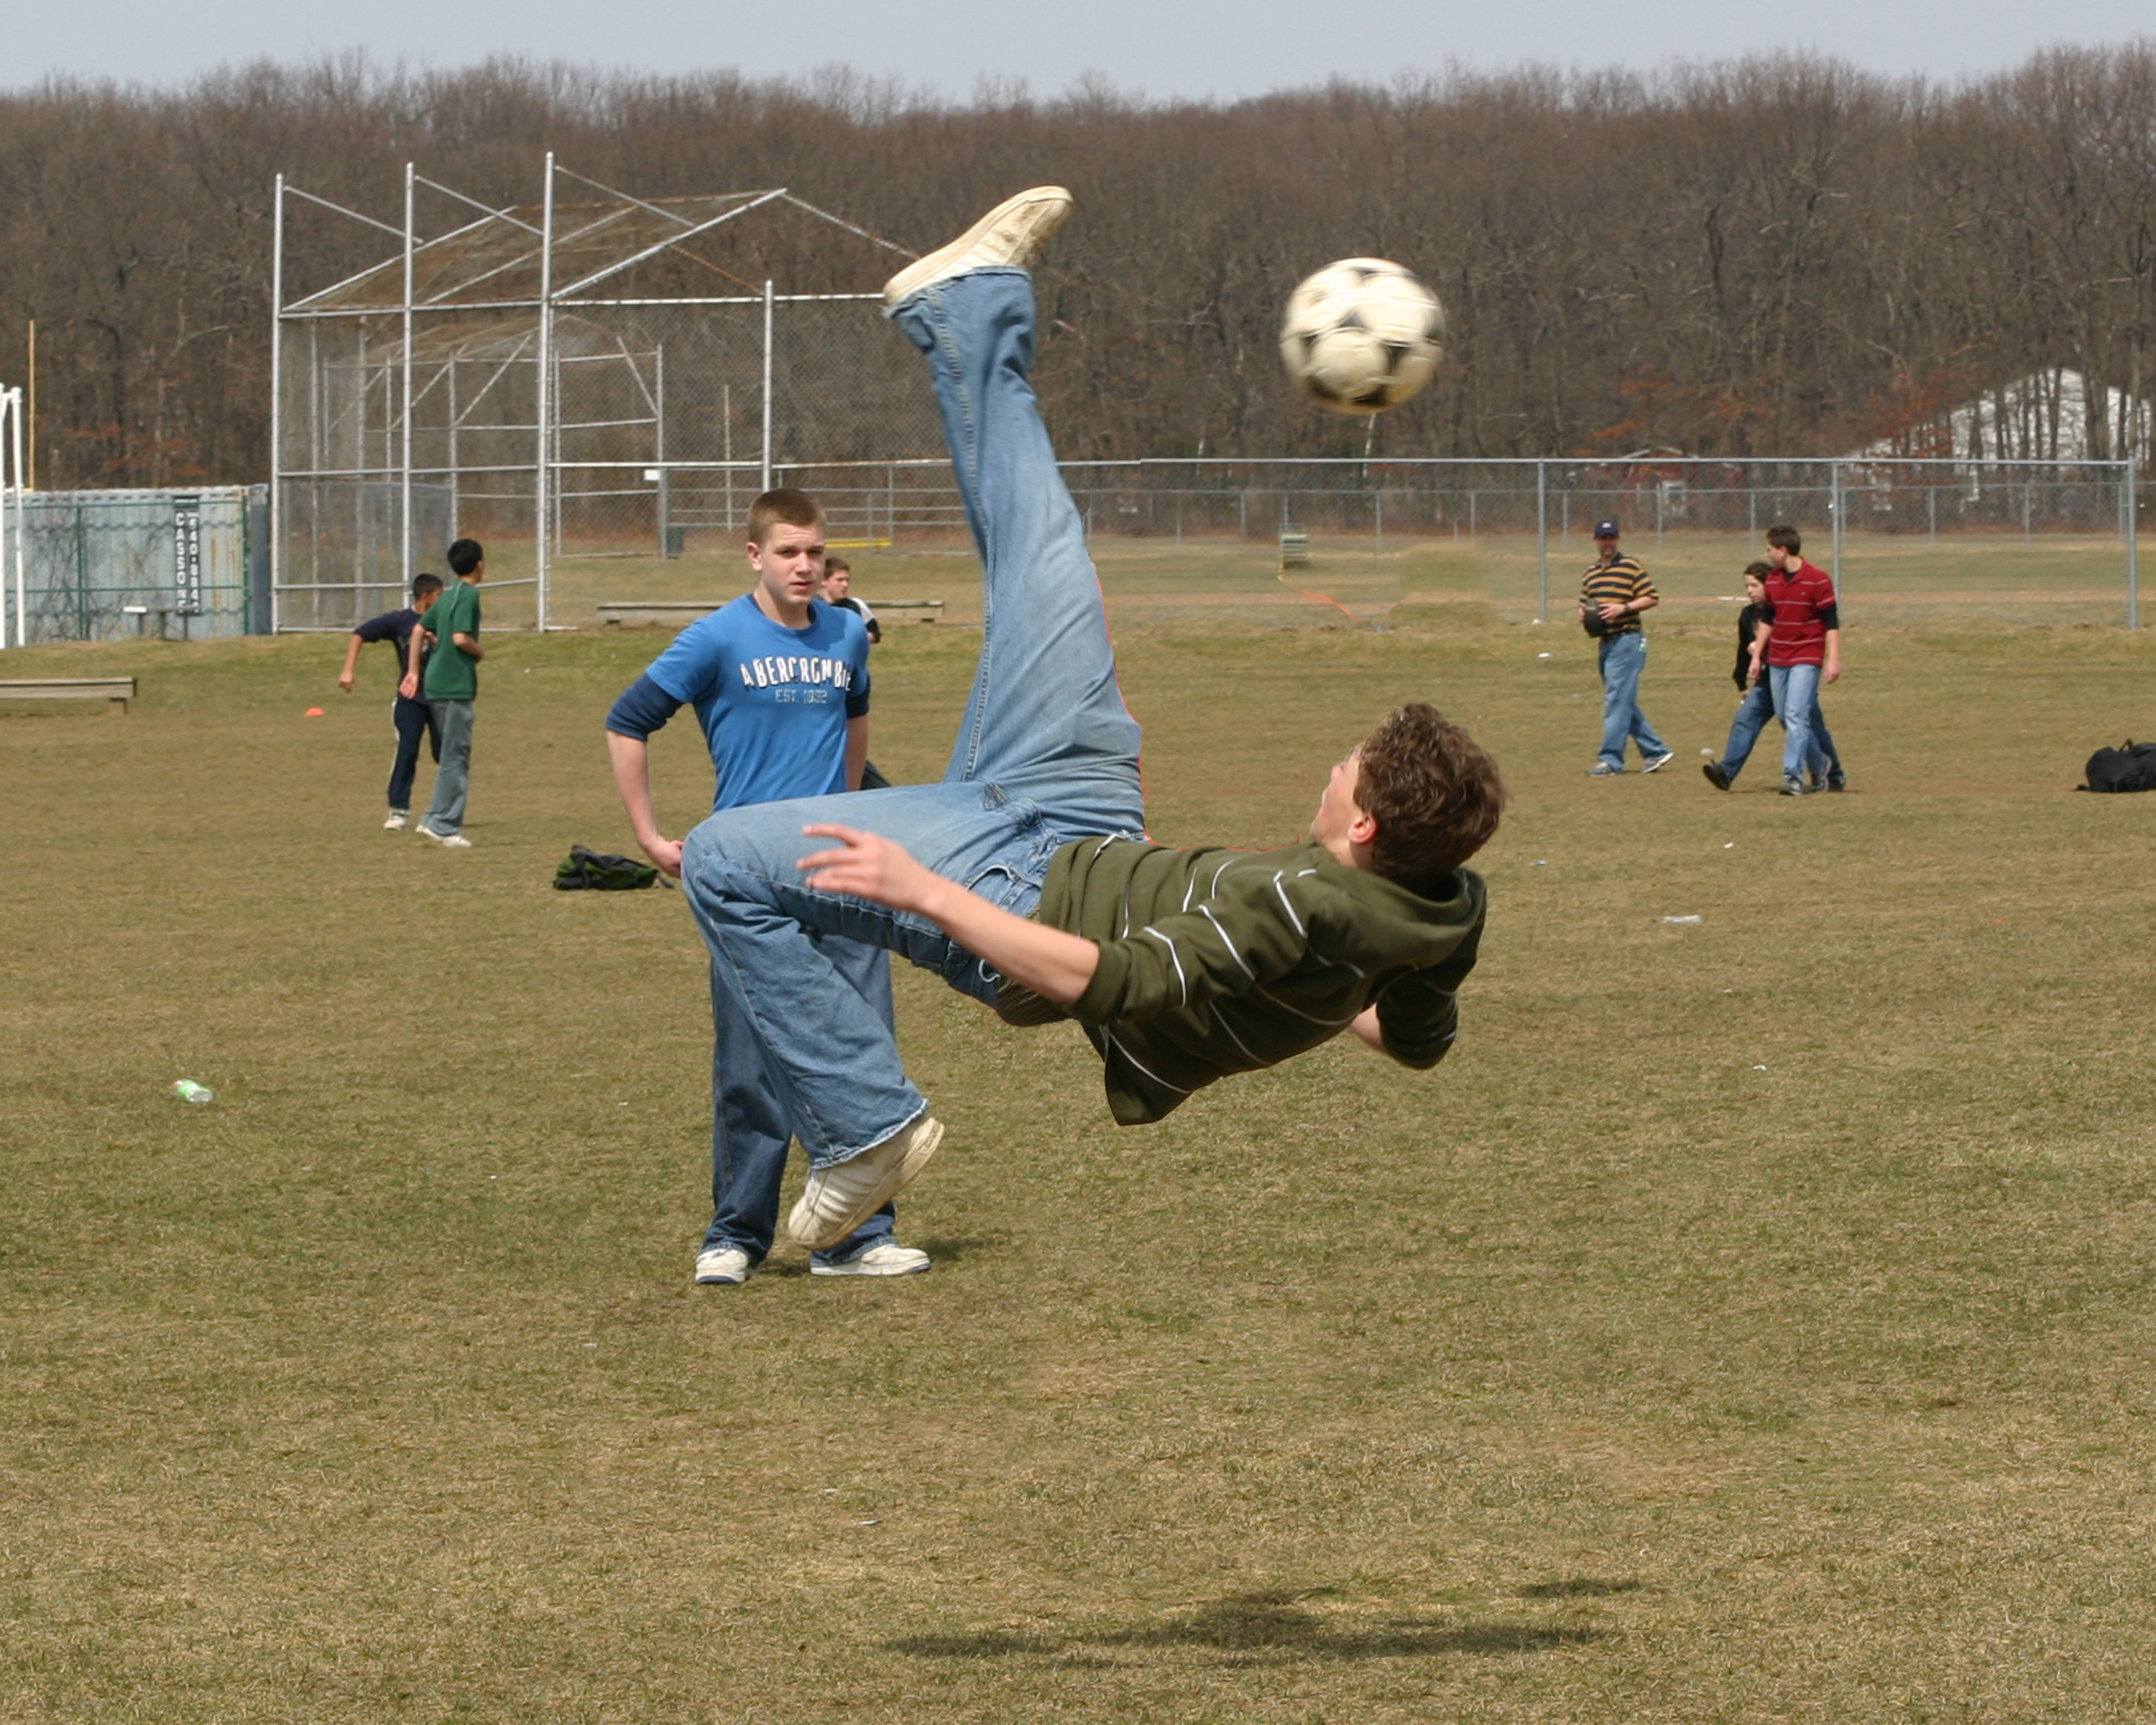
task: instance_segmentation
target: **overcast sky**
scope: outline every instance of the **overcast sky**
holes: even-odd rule
[[[1537,61],[1571,68],[1654,67],[1676,59],[1713,59],[1784,47],[1829,53],[1881,74],[1926,71],[1947,78],[2008,68],[2050,44],[2115,44],[2156,30],[2156,9],[2145,0],[1670,0],[1643,6],[1607,0],[1106,0],[1012,5],[1009,0],[801,0],[692,5],[676,0],[522,0],[515,7],[405,0],[316,5],[300,0],[225,0],[219,6],[142,4],[141,0],[8,1],[0,40],[0,85],[19,88],[54,73],[170,83],[223,64],[264,57],[290,61],[358,48],[380,61],[453,68],[498,54],[666,72],[732,66],[754,75],[800,74],[833,62],[949,98],[968,99],[983,78],[1024,79],[1036,96],[1058,95],[1089,73],[1133,95],[1228,99],[1344,77],[1383,82],[1402,71],[1441,70],[1449,60],[1482,71]]]

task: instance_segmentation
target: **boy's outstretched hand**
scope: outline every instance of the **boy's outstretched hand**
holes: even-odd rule
[[[838,848],[818,852],[802,859],[798,865],[812,888],[860,897],[896,909],[926,911],[935,887],[948,884],[914,860],[901,845],[880,835],[835,824],[818,824],[803,828],[804,835],[838,840]]]
[[[1100,948],[1091,941],[1012,913],[922,865],[901,845],[880,835],[832,823],[804,826],[805,836],[837,840],[836,847],[803,857],[798,865],[812,889],[843,893],[926,917],[1002,974],[1060,1004],[1070,1005],[1084,993],[1099,963]]]

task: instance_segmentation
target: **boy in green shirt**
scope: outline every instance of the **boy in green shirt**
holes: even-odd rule
[[[478,585],[485,572],[483,549],[477,541],[461,537],[449,547],[445,560],[458,579],[442,592],[425,620],[424,633],[436,645],[424,668],[423,692],[433,711],[440,742],[439,765],[430,806],[414,830],[449,848],[470,848],[461,831],[467,799],[478,662],[485,656],[480,643],[480,610]],[[417,689],[420,681],[420,631],[415,629],[407,682]]]

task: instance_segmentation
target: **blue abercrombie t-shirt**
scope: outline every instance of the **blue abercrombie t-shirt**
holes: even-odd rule
[[[852,613],[820,602],[812,604],[808,627],[795,631],[773,623],[747,594],[685,628],[646,674],[672,698],[693,706],[704,729],[718,778],[713,810],[845,791],[846,723],[869,711],[868,639],[863,622]]]

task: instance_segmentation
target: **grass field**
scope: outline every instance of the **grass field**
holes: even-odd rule
[[[379,831],[388,669],[341,697],[338,642],[308,638],[9,651],[7,675],[137,674],[134,711],[0,702],[5,1251],[0,1251],[0,1721],[2112,1721],[2156,1714],[2145,1619],[2156,1576],[2156,1180],[2148,1158],[2148,895],[2156,798],[2070,794],[2090,749],[2146,730],[2156,646],[2118,629],[1918,619],[1853,629],[1830,711],[1851,792],[1791,803],[1763,758],[1725,797],[1692,764],[1727,726],[1729,613],[1705,589],[1666,608],[1644,694],[1680,760],[1662,775],[1589,781],[1598,704],[1589,642],[1412,571],[1383,630],[1160,619],[1116,593],[1126,694],[1143,721],[1155,835],[1266,845],[1294,838],[1332,761],[1391,703],[1428,697],[1470,723],[1506,765],[1516,803],[1486,858],[1492,920],[1454,1059],[1424,1076],[1342,1046],[1209,1091],[1158,1128],[1114,1130],[1075,1031],[1011,1032],[912,974],[900,978],[902,1040],[952,1136],[901,1216],[935,1272],[890,1285],[812,1281],[790,1249],[741,1290],[688,1285],[707,1205],[703,964],[678,894],[554,894],[551,869],[571,842],[626,849],[598,736],[604,708],[663,641],[649,631],[497,638],[481,691],[469,854]],[[892,629],[877,657],[875,758],[900,779],[938,770],[978,638],[952,627]],[[678,829],[709,793],[696,738],[660,738],[660,800]],[[182,1075],[216,1088],[205,1108],[167,1094]]]
[[[1378,549],[1369,538],[1313,535],[1309,567],[1281,572],[1270,541],[1096,536],[1092,544],[1105,589],[1124,623],[1327,627],[1354,621],[1383,624],[1399,603],[1476,600],[1507,621],[1535,616],[1543,590],[1540,547],[1532,533],[1466,538],[1392,538]],[[1844,549],[1840,583],[1851,627],[1905,624],[1953,629],[2123,624],[2128,610],[2126,556],[2117,536],[1974,533],[1947,536],[1852,534]],[[642,555],[559,557],[550,569],[550,624],[588,627],[599,604],[614,600],[723,600],[739,587],[739,554],[697,540],[691,555],[669,562]],[[1739,534],[1687,531],[1630,535],[1624,547],[1645,562],[1665,600],[1661,622],[1705,620],[1743,603],[1742,568],[1763,556],[1763,541]],[[850,550],[857,591],[872,601],[924,598],[945,601],[947,621],[978,620],[978,569],[965,544],[910,540],[895,547]],[[1579,573],[1594,556],[1591,541],[1551,537],[1547,583],[1549,618],[1569,627]],[[521,584],[492,589],[488,619],[527,627],[535,614],[533,589]],[[490,552],[490,580],[530,581],[530,546],[501,542]],[[1827,536],[1815,531],[1804,552],[1823,567],[1831,559]]]

